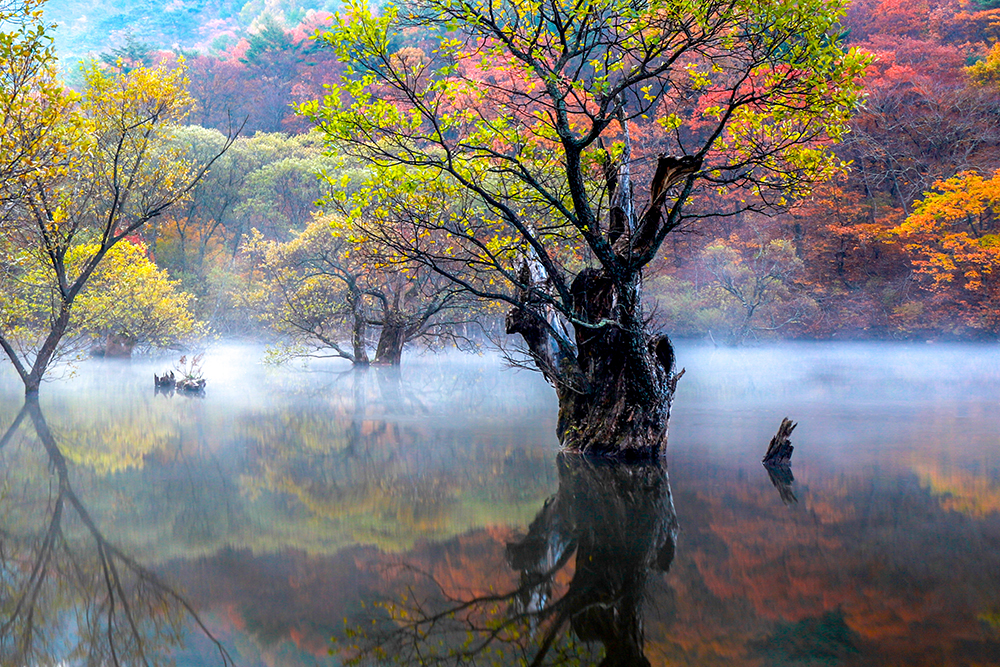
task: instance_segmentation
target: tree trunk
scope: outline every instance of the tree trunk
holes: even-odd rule
[[[134,337],[123,334],[112,334],[107,337],[106,343],[103,348],[103,356],[106,358],[115,358],[126,359],[131,358],[132,353],[137,342]]]
[[[382,326],[378,342],[374,363],[378,365],[400,366],[402,350],[407,338],[407,327],[405,322],[400,322],[393,318],[387,316]]]
[[[665,446],[672,398],[680,375],[674,373],[674,352],[668,336],[650,331],[642,313],[641,292],[642,268],[652,260],[665,234],[674,227],[665,224],[661,210],[670,187],[698,171],[703,161],[701,157],[660,155],[650,189],[650,204],[637,220],[628,170],[628,135],[625,131],[626,155],[619,169],[606,169],[608,197],[611,204],[605,242],[592,244],[601,262],[601,268],[586,268],[577,275],[569,288],[571,304],[552,287],[559,284],[536,256],[526,255],[519,277],[519,305],[508,313],[507,333],[521,333],[536,364],[556,388],[560,406],[557,434],[565,450],[624,459],[639,459],[660,456]],[[572,311],[572,340],[558,319]],[[554,302],[560,302],[563,310],[556,315]]]
[[[367,317],[362,296],[358,293],[353,293],[351,299],[353,323],[352,338],[353,357],[352,361],[355,366],[369,366],[369,360],[366,345],[366,335]],[[352,284],[351,287],[356,291],[356,287]]]
[[[30,372],[23,379],[25,386],[25,396],[30,397],[38,394],[41,381],[69,324],[71,303],[64,302],[59,313],[35,358]]]
[[[575,355],[552,352],[551,329],[542,316],[524,306],[513,309],[507,318],[507,332],[521,334],[537,364],[555,386],[559,402],[558,437],[564,450],[628,460],[658,457],[665,447],[671,403],[679,375],[674,373],[674,352],[668,337],[650,332],[643,321],[639,299],[638,276],[627,290],[618,290],[602,269],[585,269],[572,283],[573,304],[579,321],[593,324],[574,323]]]
[[[583,387],[557,386],[560,409],[557,433],[565,450],[623,458],[646,458],[660,455],[665,445],[670,411],[676,380],[673,374],[674,354],[669,338],[648,331],[641,317],[638,280],[622,295],[601,270],[589,269],[579,275],[572,285],[575,311],[588,323],[612,322],[596,328],[576,324],[577,362],[587,381]]]

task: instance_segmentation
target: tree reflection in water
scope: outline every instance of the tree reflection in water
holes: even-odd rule
[[[221,665],[233,665],[232,658],[219,641],[213,637],[192,607],[169,585],[106,539],[71,483],[68,463],[35,398],[30,397],[0,440],[0,459],[4,476],[0,481],[0,619],[0,665],[152,665],[171,662],[166,654],[181,643],[191,621],[214,643]],[[14,437],[27,417],[33,425],[37,442],[27,434],[22,441]]]
[[[358,642],[352,649],[351,663],[364,664],[390,658],[396,663],[425,665],[504,664],[598,664],[609,667],[650,665],[644,654],[643,602],[650,571],[667,572],[674,558],[677,524],[666,471],[661,461],[626,463],[589,459],[579,455],[559,455],[559,490],[541,508],[524,538],[507,545],[507,562],[520,576],[514,590],[459,600],[427,574],[400,599],[377,605],[389,617],[347,633]],[[603,645],[602,657],[595,644]],[[425,593],[429,584],[435,592]]]

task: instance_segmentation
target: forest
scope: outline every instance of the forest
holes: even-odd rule
[[[509,347],[519,333],[521,359],[561,388],[562,435],[571,423],[614,421],[639,396],[669,397],[675,376],[669,336],[740,345],[771,338],[833,339],[994,340],[1000,327],[994,264],[1000,255],[996,224],[1000,46],[995,45],[1000,8],[972,3],[821,2],[746,21],[743,3],[730,2],[668,20],[658,6],[614,20],[577,17],[563,7],[569,28],[531,37],[515,7],[491,24],[469,7],[430,16],[425,6],[299,5],[288,2],[174,2],[162,13],[146,4],[5,0],[2,264],[0,268],[0,345],[31,391],[52,365],[88,354],[119,356],[157,349],[195,349],[218,336],[265,340],[273,361],[314,356],[343,358],[356,365],[400,363],[404,347]],[[584,46],[551,60],[573,30]],[[547,64],[516,44],[534,42]],[[593,415],[572,394],[602,407]],[[622,379],[628,392],[604,391]],[[660,26],[631,34],[630,25]],[[664,414],[645,426],[659,430]]]
[[[393,250],[351,227],[401,193],[381,191],[364,164],[327,144],[301,105],[323,97],[351,63],[315,35],[335,22],[329,6],[286,3],[177,2],[164,14],[141,3],[80,3],[52,1],[39,5],[46,38],[73,35],[75,44],[93,44],[74,72],[51,51],[44,61],[83,97],[99,94],[91,76],[132,78],[137,67],[165,80],[174,72],[187,97],[167,123],[175,160],[196,165],[218,160],[171,205],[123,238],[78,307],[77,329],[95,338],[117,335],[144,349],[210,335],[268,337],[280,355],[320,350],[362,361],[382,349],[384,361],[398,360],[400,345],[387,339],[459,344],[501,327],[502,311],[417,271],[411,284],[393,284]],[[720,343],[742,343],[775,336],[806,338],[994,339],[1000,327],[994,270],[998,250],[994,212],[998,179],[996,116],[1000,110],[1000,47],[995,47],[1000,9],[970,2],[854,2],[839,21],[841,46],[871,54],[858,104],[832,151],[837,161],[818,182],[773,211],[741,207],[742,190],[714,194],[713,207],[728,214],[684,221],[647,270],[645,292],[656,325],[676,337],[709,337]],[[395,33],[393,48],[402,57],[424,58],[435,50],[433,32],[415,27]],[[655,155],[661,119],[648,114],[628,121],[632,142]],[[5,233],[4,278],[16,277],[17,239]],[[14,326],[16,308],[5,285],[5,327]],[[567,249],[582,266],[592,260],[570,238]],[[108,300],[123,305],[119,313],[109,314]],[[402,332],[385,324],[401,321]]]

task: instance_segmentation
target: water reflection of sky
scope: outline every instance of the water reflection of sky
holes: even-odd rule
[[[221,347],[205,355],[206,399],[153,396],[151,375],[169,367],[169,361],[82,362],[73,378],[43,386],[41,407],[69,464],[76,491],[110,541],[175,582],[243,665],[328,665],[329,637],[362,614],[361,603],[391,596],[403,581],[394,569],[406,558],[432,573],[453,592],[485,590],[517,579],[503,559],[505,545],[519,536],[561,484],[555,463],[555,398],[537,375],[506,369],[495,358],[410,357],[398,380],[376,368],[358,377],[336,363],[292,370],[261,366],[257,348]],[[687,369],[673,412],[667,462],[680,531],[676,559],[669,573],[652,575],[645,624],[646,656],[655,664],[920,664],[929,654],[937,664],[997,664],[1000,653],[1000,423],[1000,352],[991,346],[807,343],[744,349],[679,345],[678,362]],[[800,423],[793,435],[796,505],[785,506],[758,462],[769,439],[785,415]],[[33,453],[31,429],[1,452],[5,497],[46,481],[44,453]],[[0,424],[4,429],[20,408],[20,390],[10,369],[0,371]],[[184,649],[171,649],[181,665],[213,664],[206,640],[192,630]]]

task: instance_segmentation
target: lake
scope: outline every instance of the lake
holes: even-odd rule
[[[1000,346],[862,343],[799,343],[738,349],[680,343],[676,354],[686,373],[679,384],[663,463],[613,466],[557,453],[555,395],[537,374],[508,368],[494,356],[410,355],[397,373],[383,368],[355,374],[336,362],[276,368],[262,364],[260,348],[219,345],[205,353],[206,397],[155,394],[151,377],[177,360],[83,361],[71,376],[44,385],[39,405],[23,408],[22,391],[10,367],[0,369],[0,437],[17,421],[0,446],[0,665],[176,664],[286,667],[338,665],[362,649],[364,665],[386,656],[408,664],[807,665],[1000,665]],[[791,470],[771,476],[759,461],[784,416],[797,422]]]

